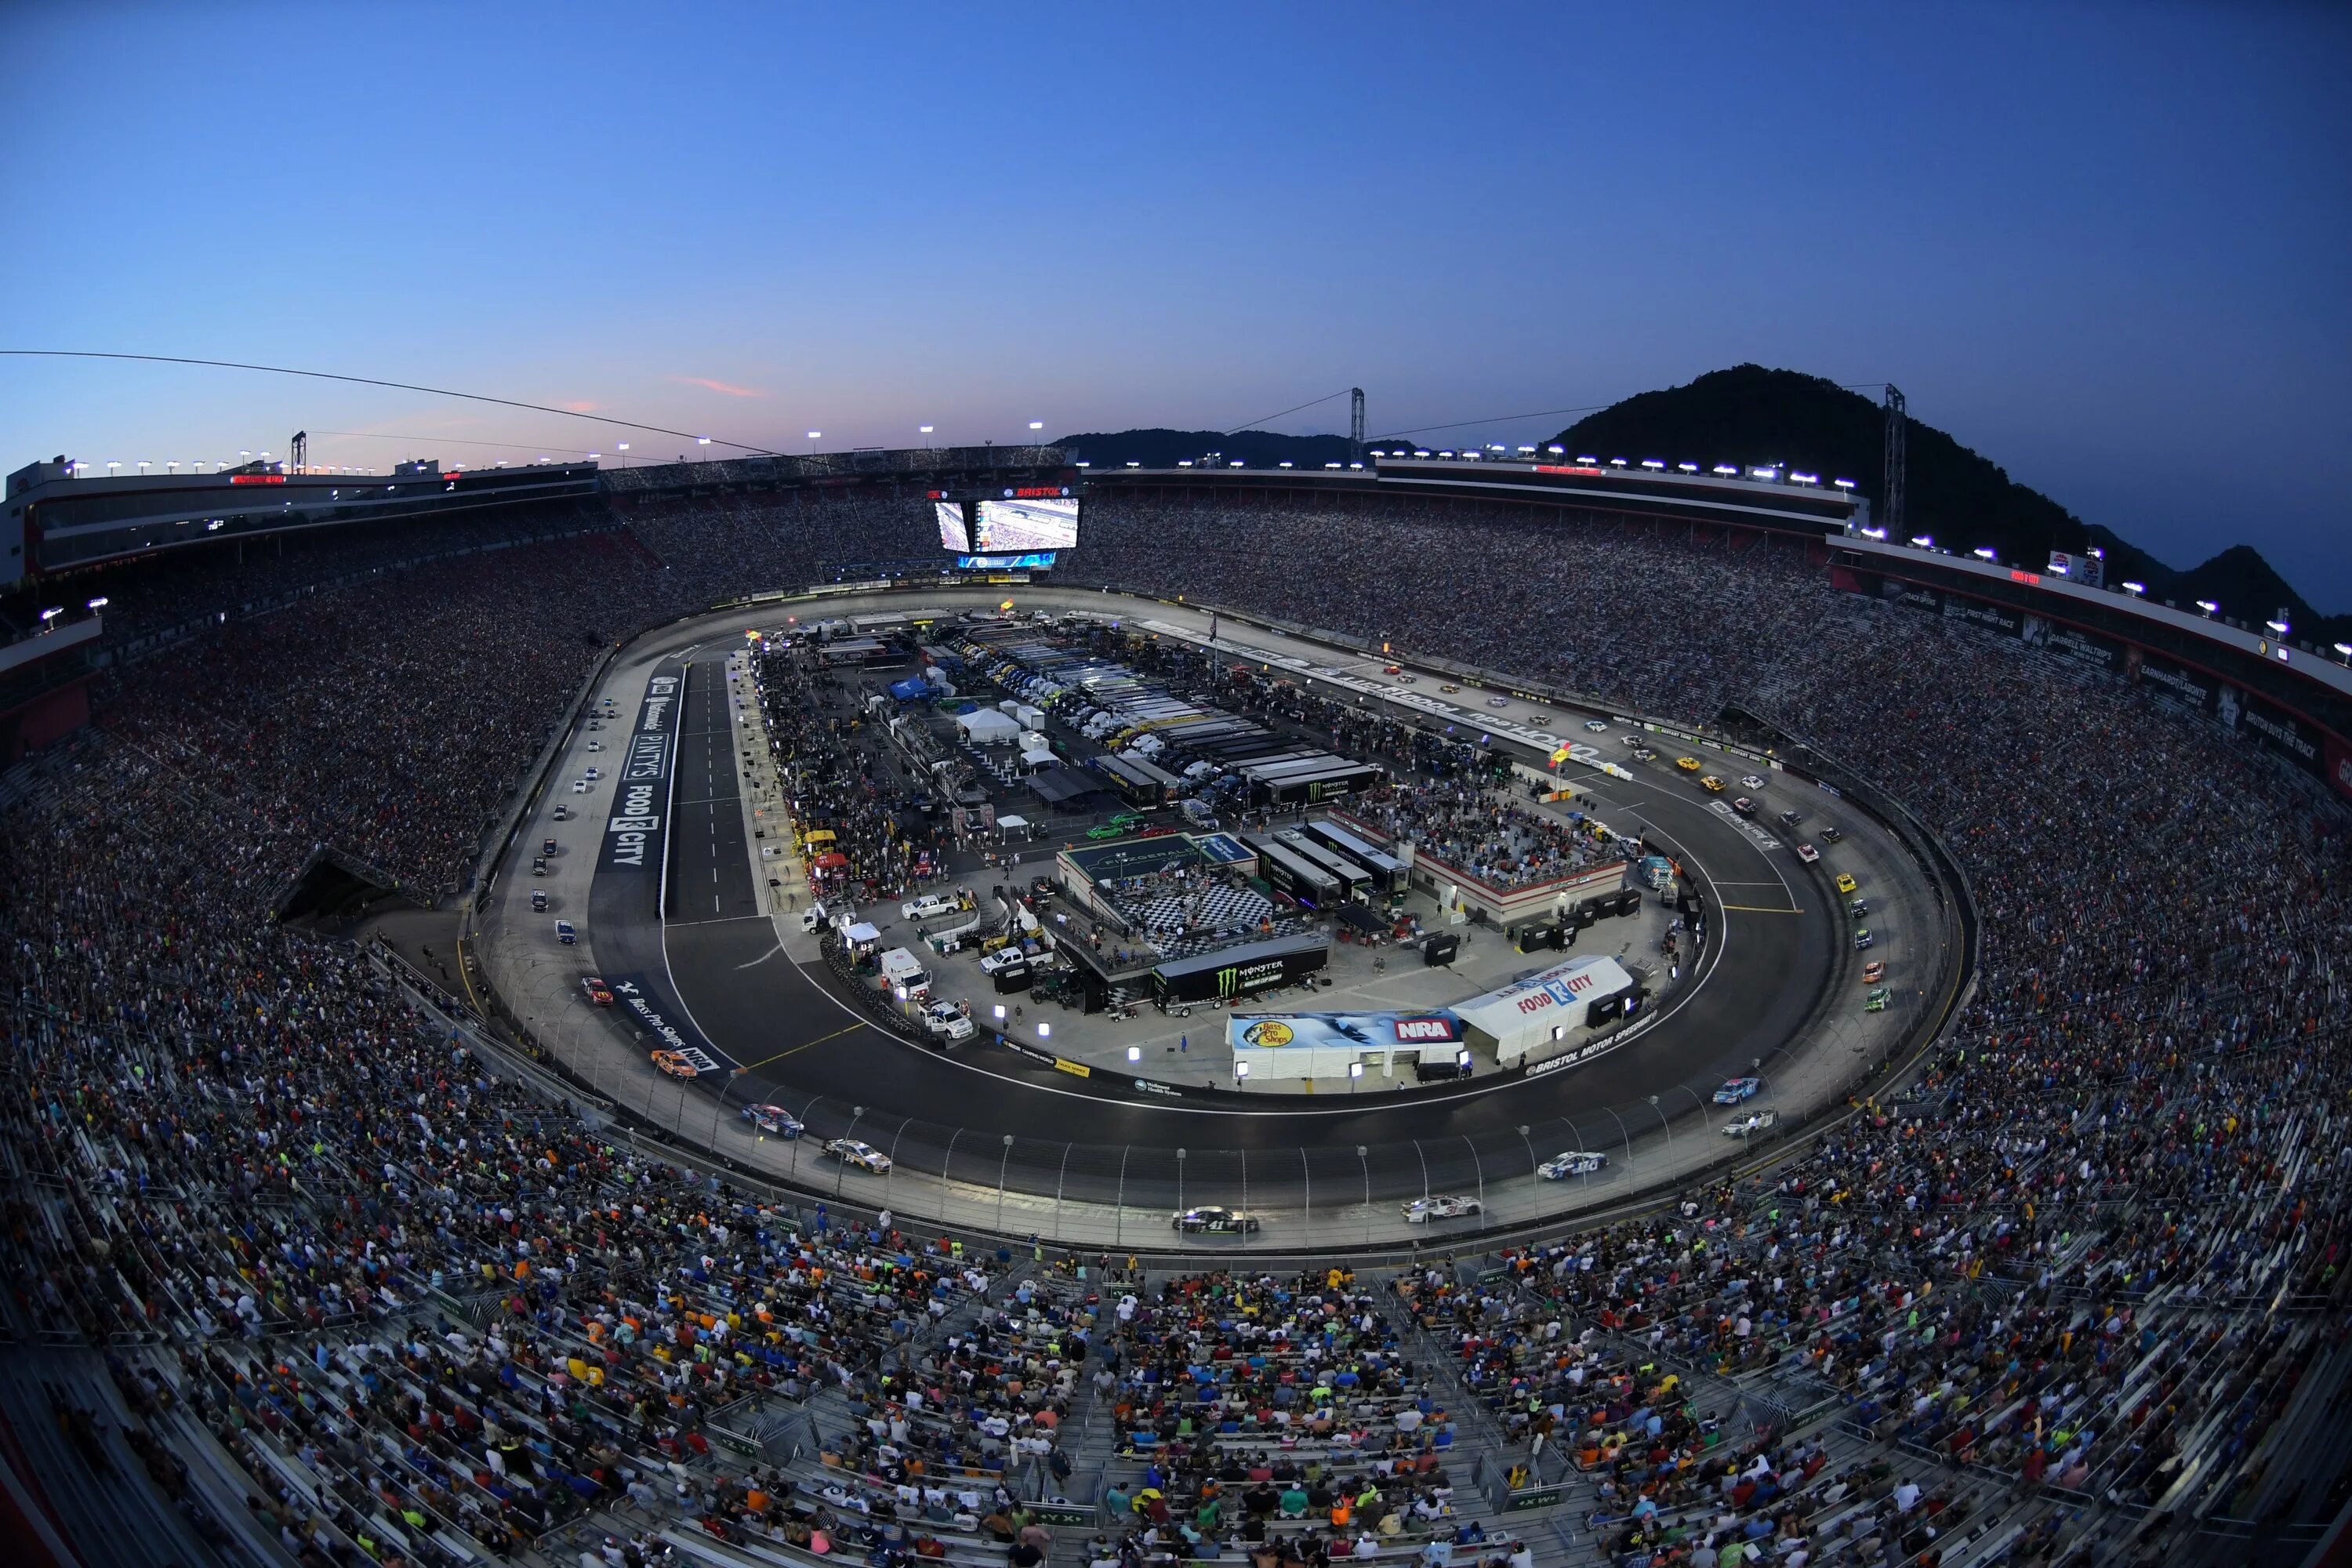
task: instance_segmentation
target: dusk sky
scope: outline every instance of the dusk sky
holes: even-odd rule
[[[954,441],[1158,425],[1227,428],[1351,384],[1366,388],[1375,435],[1479,419],[1446,439],[1533,440],[1568,419],[1500,417],[1596,405],[1744,361],[1905,388],[1912,409],[2074,510],[2184,566],[2240,541],[2259,546],[2323,611],[2352,610],[2342,450],[2352,395],[2352,16],[2322,5],[1544,7],[1184,6],[151,6],[18,3],[0,10],[13,74],[0,149],[15,226],[0,271],[0,347],[94,349],[265,362],[558,404],[779,448]],[[89,461],[209,461],[311,431],[313,461],[374,468],[414,454],[470,463],[615,448],[668,458],[677,440],[415,395],[195,368],[0,360],[0,468],[60,452]],[[1344,399],[1274,427],[1344,428]]]

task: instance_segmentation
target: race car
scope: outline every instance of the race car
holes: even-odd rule
[[[1397,676],[1402,673],[1401,667],[1395,664],[1388,664],[1383,667],[1383,673],[1390,676]]]
[[[1444,693],[1452,694],[1458,693],[1462,689],[1458,684],[1446,683],[1441,685],[1440,690]]]
[[[562,822],[569,820],[571,816],[570,808],[567,804],[559,802],[554,807],[551,816],[552,820]]]
[[[1186,1233],[1254,1234],[1261,1230],[1261,1222],[1257,1216],[1219,1206],[1204,1206],[1188,1209],[1172,1216],[1172,1229]]]
[[[1629,749],[1640,748],[1644,742],[1639,734],[1627,734],[1620,737],[1620,743]],[[1598,721],[1587,721],[1588,725],[1601,722]]]
[[[1395,678],[1399,682],[1410,684],[1414,682],[1416,678],[1411,672],[1397,672]]]
[[[1810,843],[1801,843],[1796,846],[1796,853],[1801,861],[1809,864],[1816,863],[1820,858],[1818,850]]]
[[[889,1172],[892,1163],[890,1158],[863,1141],[846,1138],[836,1138],[828,1141],[823,1147],[823,1152],[846,1164],[872,1173]]]
[[[1734,811],[1743,816],[1752,816],[1756,810],[1755,803],[1748,797],[1742,796],[1735,799],[1731,804]]]
[[[1833,826],[1826,826],[1820,830],[1820,837],[1823,842],[1833,845],[1841,841],[1843,836],[1841,830]]]
[[[1767,780],[1761,776],[1754,773],[1750,773],[1742,776],[1739,782],[1743,787],[1751,790],[1761,790],[1767,787]]]
[[[603,748],[601,741],[592,738],[585,742],[585,750],[593,752],[601,752]]]
[[[1583,727],[1589,731],[1596,733],[1605,732],[1609,727],[1607,722],[1594,719],[1586,721]]]
[[[1841,872],[1834,878],[1833,882],[1837,891],[1842,894],[1853,894],[1856,889],[1858,885],[1851,874]]]
[[[667,1048],[654,1049],[650,1054],[651,1062],[666,1075],[685,1079],[691,1079],[698,1077],[698,1068],[679,1052]]]
[[[1885,972],[1885,962],[1873,960],[1864,964],[1861,975],[1862,982],[1867,984],[1876,984],[1883,979]]]
[[[959,912],[961,906],[954,898],[936,893],[926,893],[903,903],[901,907],[902,917],[908,920],[926,920]]]
[[[550,907],[549,895],[545,889],[532,889],[530,897],[530,909],[536,912],[545,912]]]
[[[1871,931],[1866,927],[1857,929],[1853,935],[1853,945],[1856,950],[1867,949],[1872,946],[1874,939]]]
[[[548,837],[543,839],[542,846],[542,854],[549,856],[554,856],[558,851],[557,840],[551,837]]]
[[[1402,1216],[1409,1224],[1424,1224],[1432,1221],[1470,1216],[1483,1213],[1483,1204],[1474,1196],[1443,1195],[1411,1201],[1401,1205]]]
[[[941,1001],[932,1003],[922,1010],[922,1020],[928,1031],[951,1044],[971,1038],[977,1033],[972,1021],[953,1003]]]
[[[1714,1093],[1713,1100],[1715,1103],[1727,1105],[1738,1104],[1755,1096],[1760,1090],[1761,1079],[1756,1077],[1745,1077],[1727,1080]]]
[[[981,960],[980,966],[985,974],[993,975],[1003,971],[1022,967],[1029,962],[1027,955],[1016,947],[1006,946],[986,954]]]
[[[1850,918],[1858,919],[1867,914],[1869,906],[1866,899],[1855,898],[1847,904],[1847,912]]]
[[[1128,829],[1114,823],[1104,823],[1087,829],[1085,837],[1091,841],[1108,840],[1127,836]]]
[[[1703,775],[1699,780],[1700,785],[1710,793],[1722,793],[1726,787],[1725,781],[1717,775]]]
[[[1178,831],[1174,828],[1163,824],[1153,824],[1140,828],[1137,834],[1138,837],[1148,837],[1172,836]]]
[[[583,770],[583,778],[591,783],[601,779],[601,772],[599,768],[592,765]]]
[[[574,794],[583,794],[588,793],[589,785],[586,780],[575,780],[572,787]]]
[[[1771,1129],[1777,1124],[1777,1110],[1769,1108],[1751,1112],[1746,1116],[1725,1125],[1721,1130],[1724,1135],[1743,1138]]]
[[[1656,760],[1658,752],[1645,744],[1635,746],[1632,753],[1635,760],[1647,763]]]
[[[1502,709],[1507,706],[1508,700],[1500,696],[1488,697],[1486,705],[1491,709]]]
[[[1604,1153],[1587,1152],[1565,1152],[1538,1166],[1538,1177],[1548,1180],[1562,1180],[1572,1176],[1591,1174],[1607,1165],[1607,1157]]]
[[[1677,769],[1686,772],[1696,773],[1702,765],[1696,758],[1685,755],[1677,758],[1675,764]]]
[[[762,1132],[773,1134],[788,1140],[798,1138],[805,1130],[803,1123],[780,1105],[759,1103],[743,1107],[740,1113],[742,1118],[751,1122]]]
[[[1891,987],[1880,986],[1870,990],[1866,994],[1864,1011],[1874,1013],[1885,1010],[1891,997]]]
[[[601,1006],[609,1006],[614,1004],[614,996],[609,986],[599,977],[592,974],[583,977],[582,983],[584,994],[593,1004]]]

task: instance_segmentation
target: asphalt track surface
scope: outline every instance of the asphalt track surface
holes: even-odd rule
[[[756,909],[728,710],[721,642],[693,650],[677,717],[666,933],[641,885],[600,871],[591,905],[609,979],[635,981],[740,1073],[705,1075],[733,1106],[765,1100],[790,1107],[817,1137],[856,1135],[906,1167],[957,1181],[1087,1199],[1163,1205],[1394,1197],[1465,1187],[1570,1147],[1611,1151],[1660,1125],[1653,1096],[1670,1112],[1699,1107],[1715,1083],[1770,1058],[1801,1031],[1822,996],[1842,932],[1826,880],[1783,848],[1763,851],[1685,777],[1654,767],[1631,782],[1605,780],[1599,812],[1613,823],[1630,816],[1701,870],[1715,919],[1701,983],[1671,994],[1637,1040],[1588,1065],[1539,1078],[1498,1077],[1323,1108],[1302,1097],[1188,1094],[1181,1100],[1147,1099],[1121,1077],[1075,1078],[979,1041],[947,1055],[911,1046],[867,1023],[824,965],[793,963]]]

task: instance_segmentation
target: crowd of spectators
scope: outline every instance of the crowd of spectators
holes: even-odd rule
[[[1349,812],[1392,839],[1412,842],[1420,853],[1493,889],[1510,891],[1559,880],[1591,868],[1615,853],[1597,833],[1581,823],[1526,809],[1498,786],[1467,781],[1402,781],[1372,790],[1349,802]]]
[[[702,1419],[721,1401],[856,1384],[884,1426],[867,1460],[986,1453],[990,1424],[1036,1426],[1084,1358],[1037,1354],[1080,1324],[1024,1314],[928,1363],[921,1444],[906,1397],[859,1378],[973,1281],[950,1246],[828,1229],[624,1150],[419,1027],[360,956],[273,927],[268,901],[317,843],[330,842],[424,890],[457,882],[484,826],[602,649],[642,624],[808,572],[845,531],[926,527],[918,505],[667,506],[614,529],[391,572],[128,666],[97,693],[98,728],[20,787],[0,838],[12,1157],[46,1184],[10,1199],[14,1318],[152,1349],[152,1371],[243,1458],[302,1553],[523,1535],[604,1500],[812,1531],[814,1517],[692,1471]],[[1373,638],[1410,626],[1412,646],[1699,722],[1738,699],[1881,781],[1951,845],[1984,917],[1979,984],[1924,1077],[1769,1178],[1696,1195],[1677,1215],[1575,1231],[1528,1253],[1464,1346],[1465,1372],[1613,1482],[1682,1519],[1727,1478],[1659,1375],[1574,1352],[1588,1329],[1698,1368],[1844,1400],[1878,1442],[2133,1506],[2240,1506],[2260,1483],[2263,1439],[2341,1338],[2351,1150],[2343,982],[2352,948],[2345,819],[2209,725],[2008,639],[1834,591],[1801,552],[1651,531],[1371,510],[1227,510],[1096,501],[1077,570]],[[1447,1529],[1439,1408],[1374,1302],[1343,1276],[1287,1281],[1201,1279],[1129,1303],[1112,1337],[1124,1440],[1160,1472],[1154,1546],[1231,1531],[1290,1512],[1277,1480],[1373,1487],[1399,1531]],[[1839,1537],[1841,1552],[1910,1542],[1905,1479],[1822,1466],[1800,1447],[1756,1453],[1781,1496],[1867,1484],[1868,1535]],[[1737,1529],[1765,1510],[1780,1561],[1821,1550],[1845,1494],[1776,1513],[1758,1475]],[[851,837],[877,888],[906,884],[904,822],[881,784]],[[767,713],[835,784],[866,783],[822,702]],[[1541,852],[1466,792],[1444,831],[1498,862]]]

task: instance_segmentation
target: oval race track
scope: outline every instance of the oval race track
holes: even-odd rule
[[[745,1069],[726,1089],[730,1105],[772,1100],[801,1114],[816,1138],[853,1133],[890,1153],[902,1168],[987,1185],[1134,1205],[1218,1201],[1259,1205],[1324,1195],[1410,1196],[1514,1174],[1562,1148],[1617,1149],[1704,1103],[1717,1081],[1782,1055],[1816,1010],[1837,955],[1829,889],[1784,849],[1766,853],[1680,776],[1602,779],[1597,813],[1613,823],[1633,820],[1699,868],[1717,918],[1700,984],[1672,992],[1635,1041],[1583,1067],[1537,1078],[1498,1077],[1323,1108],[1307,1097],[1221,1094],[1187,1087],[1183,1100],[1144,1099],[1121,1077],[1076,1078],[982,1043],[947,1055],[912,1046],[869,1023],[822,962],[793,963],[759,908],[744,834],[723,664],[743,625],[777,616],[734,614],[657,634],[625,659],[683,679],[666,866],[600,864],[589,910],[597,955],[607,977],[672,985],[694,1028]],[[667,876],[667,922],[652,915],[649,879]],[[1693,1137],[1712,1134],[1712,1119],[1685,1122]],[[1729,899],[1714,884],[1741,884]]]

